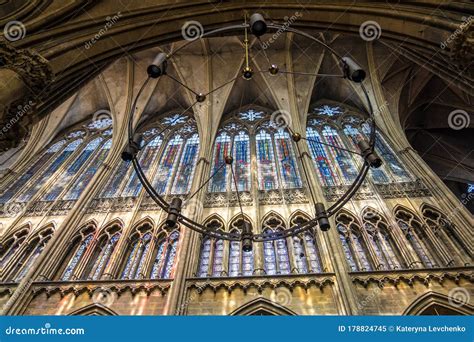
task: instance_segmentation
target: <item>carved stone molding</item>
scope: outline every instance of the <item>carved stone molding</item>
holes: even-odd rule
[[[159,291],[163,296],[167,293],[171,285],[171,280],[159,280],[127,281],[119,280],[117,281],[87,281],[65,282],[36,282],[32,284],[32,292],[34,297],[45,292],[48,298],[58,292],[62,298],[63,297],[72,292],[76,297],[83,293],[88,293],[91,298],[96,291],[105,291],[115,293],[119,296],[129,291],[133,296],[143,291],[148,295],[155,291]]]
[[[279,190],[259,191],[258,196],[259,196],[258,200],[261,205],[274,205],[287,203],[298,204],[308,203],[308,199],[303,189],[282,189],[284,190]]]
[[[290,291],[298,286],[307,289],[311,286],[315,286],[321,289],[328,285],[334,284],[335,276],[333,273],[326,273],[322,274],[312,275],[285,276],[251,277],[238,277],[216,278],[193,278],[187,280],[187,289],[196,289],[198,293],[202,293],[205,289],[212,289],[215,293],[220,289],[225,289],[229,292],[237,288],[241,288],[245,292],[251,288],[256,288],[258,292],[261,292],[267,288],[275,289],[279,287],[287,287]]]
[[[225,192],[221,193],[207,193],[204,203],[204,207],[208,208],[211,207],[234,207],[238,206],[238,200],[236,192]],[[253,206],[253,201],[252,194],[249,192],[240,192],[240,198],[242,206]]]
[[[465,279],[473,283],[474,283],[474,267],[469,267],[465,268],[457,268],[429,269],[390,271],[364,272],[365,273],[357,272],[350,273],[353,284],[360,284],[366,288],[369,284],[374,283],[381,287],[388,283],[396,286],[402,282],[412,286],[416,280],[427,286],[433,281],[437,281],[441,284],[444,280],[448,279],[454,281],[457,285],[461,279]]]
[[[118,197],[116,198],[100,198],[92,200],[86,210],[87,213],[96,213],[119,212],[127,212],[133,209],[137,202],[137,197]]]

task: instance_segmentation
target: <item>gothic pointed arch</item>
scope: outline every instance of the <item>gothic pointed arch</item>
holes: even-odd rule
[[[136,228],[140,226],[145,226],[147,225],[151,227],[151,228],[155,227],[156,223],[154,219],[151,216],[147,215],[146,215],[139,220],[133,224],[133,228]]]
[[[430,291],[423,294],[417,298],[403,311],[402,315],[467,315],[471,316],[474,315],[474,307],[468,303],[457,303],[452,301],[454,300],[447,295],[432,291]]]
[[[234,316],[257,316],[261,315],[270,316],[296,316],[297,314],[293,311],[285,307],[266,298],[262,297],[263,298],[257,298],[246,303],[229,314],[229,315]]]
[[[113,226],[117,226],[121,228],[119,229],[123,229],[125,227],[125,223],[124,222],[120,217],[117,217],[110,220],[104,224],[100,227],[98,227],[100,233],[104,230],[109,228]]]
[[[94,303],[78,309],[73,311],[68,314],[70,316],[115,316],[119,315],[116,312],[109,308],[99,303]]]

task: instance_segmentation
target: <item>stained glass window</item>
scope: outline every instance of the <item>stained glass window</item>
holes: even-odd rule
[[[131,163],[121,160],[119,165],[116,170],[113,176],[107,185],[102,191],[100,197],[103,198],[112,198],[116,196],[121,190],[120,186],[123,182],[126,177],[126,173],[131,173],[130,168],[131,170]]]
[[[362,271],[370,271],[371,269],[370,263],[369,263],[367,254],[366,253],[366,248],[364,248],[363,244],[362,240],[361,242],[362,237],[354,233],[351,234],[352,246],[353,248],[358,260],[359,260],[360,267]]]
[[[173,114],[175,115],[168,116],[162,119],[162,123],[166,126],[176,126],[176,125],[185,123],[188,117],[180,114]]]
[[[208,237],[202,242],[200,260],[198,274],[199,277],[207,277],[208,275],[210,258],[211,250],[211,241]]]
[[[320,257],[316,247],[315,239],[314,238],[310,233],[305,233],[304,237],[306,244],[306,250],[309,261],[311,272],[315,273],[319,273],[322,272],[321,263]]]
[[[323,105],[319,107],[315,107],[314,112],[320,115],[332,116],[336,116],[341,114],[343,113],[342,109],[338,106],[335,106]]]
[[[358,269],[353,252],[349,245],[348,239],[345,232],[345,227],[340,224],[337,226],[339,231],[339,235],[343,249],[347,261],[352,271],[357,271]]]
[[[26,202],[30,200],[37,192],[51,177],[59,168],[68,157],[82,144],[83,140],[82,139],[78,139],[69,143],[50,165],[30,187],[26,191],[22,192],[18,198],[18,201],[22,202]]]
[[[257,153],[258,177],[259,190],[270,190],[278,188],[276,173],[276,167],[274,157],[273,146],[272,141],[272,137],[269,133],[264,130],[260,130],[256,135]]]
[[[218,171],[217,171],[225,162],[223,157],[230,155],[231,141],[231,137],[225,132],[221,132],[217,137],[215,141],[214,154],[211,170],[212,174],[216,173],[210,182],[209,189],[210,192],[226,192],[227,176],[227,168],[223,167]]]
[[[174,181],[173,189],[172,190],[172,194],[185,194],[189,192],[191,185],[192,180],[195,172],[196,163],[199,151],[199,138],[197,134],[195,134],[187,140],[181,158],[178,171]]]
[[[277,271],[276,264],[276,255],[273,241],[265,241],[264,244],[264,265],[265,271],[267,275],[275,275]],[[271,233],[271,230],[266,232]]]
[[[146,233],[143,237],[135,238],[130,249],[128,256],[127,261],[121,276],[121,279],[140,279],[141,273],[147,254],[149,250],[149,246],[151,238],[151,233]]]
[[[301,188],[301,181],[299,176],[298,167],[296,162],[295,155],[289,134],[286,131],[280,130],[274,134],[274,139],[276,147],[278,159],[280,163],[280,172],[283,185],[284,188]]]
[[[160,147],[162,143],[162,138],[159,136],[157,136],[149,142],[146,146],[139,154],[139,161],[143,171],[145,175],[149,176],[151,166],[156,157]],[[142,185],[134,169],[130,167],[130,172],[127,178],[129,179],[128,183],[122,192],[121,197],[136,197],[139,193],[142,188]]]
[[[376,135],[375,146],[376,151],[379,155],[384,161],[389,170],[391,171],[392,175],[397,182],[405,182],[411,179],[409,175],[405,170],[401,163],[397,158],[394,153],[380,133],[379,131],[376,131]],[[362,128],[363,132],[367,135],[371,134],[370,133],[370,127],[367,123],[363,123]]]
[[[240,257],[241,259],[240,253],[241,249],[240,242],[238,241],[230,241],[229,252],[229,276],[239,276],[240,270]]]
[[[55,182],[54,186],[52,188],[48,193],[43,196],[42,200],[47,201],[54,201],[69,183],[83,165],[87,163],[89,159],[102,142],[102,138],[96,138],[87,144],[86,146],[75,160],[60,176]]]
[[[120,233],[115,233],[110,239],[106,238],[103,238],[100,245],[100,251],[96,260],[93,267],[91,277],[92,280],[97,280],[101,277],[103,272],[107,266],[111,256],[120,237]]]
[[[93,177],[96,173],[99,167],[100,167],[107,156],[110,150],[112,141],[108,140],[101,148],[99,152],[95,155],[93,160],[81,174],[64,197],[64,200],[77,200],[85,188],[90,182]]]
[[[65,142],[65,140],[60,140],[47,149],[22,176],[15,181],[3,194],[0,198],[0,203],[4,203],[11,199],[29,180],[36,176],[36,175],[40,170],[50,159],[54,155],[61,149]]]
[[[433,264],[430,257],[427,252],[424,245],[420,240],[416,233],[410,228],[406,222],[399,220],[398,223],[400,227],[404,233],[411,246],[425,267],[432,268]]]
[[[14,281],[19,282],[27,273],[31,268],[34,263],[42,252],[44,248],[51,238],[53,233],[52,229],[48,229],[39,233],[38,237],[32,240],[22,254],[18,261],[12,274],[14,275]]]
[[[240,131],[234,138],[234,149],[233,154],[234,160],[233,167],[237,185],[239,191],[249,191],[251,187],[250,168],[250,143],[248,134],[244,131]],[[233,180],[232,183],[232,190],[235,190],[235,185]]]
[[[178,136],[174,136],[168,143],[164,151],[159,163],[158,170],[154,178],[153,185],[156,191],[160,194],[165,194],[169,187],[171,177],[178,161],[178,157],[182,147],[183,143],[182,137]]]
[[[317,168],[319,178],[323,185],[328,186],[333,186],[340,183],[340,181],[337,174],[334,174],[332,165],[330,159],[328,158],[328,154],[324,145],[320,143],[322,140],[319,134],[316,130],[311,127],[307,127],[307,133],[308,145],[309,145],[313,160]]]
[[[338,148],[330,147],[329,149],[330,153],[338,166],[344,180],[346,184],[352,183],[357,175],[357,171],[354,166],[353,160],[349,153]],[[323,138],[326,143],[335,146],[345,148],[337,130],[327,125],[323,127],[322,132]]]
[[[65,281],[69,280],[77,266],[78,266],[79,262],[93,239],[93,235],[89,235],[82,241],[74,254],[74,255],[67,266],[61,278],[61,280]]]
[[[24,229],[14,234],[14,236],[6,240],[4,246],[3,244],[3,249],[0,253],[0,268],[3,269],[10,259],[20,247],[25,240],[28,234],[28,230]]]
[[[357,142],[364,138],[363,134],[359,130],[359,129],[348,124],[344,126],[344,132],[349,139],[351,143],[351,147],[353,151],[358,151]],[[389,179],[386,174],[383,167],[377,169],[373,168],[370,168],[369,173],[372,179],[376,183],[381,184],[388,183]]]
[[[245,111],[238,114],[238,117],[243,120],[252,122],[263,118],[264,116],[264,112],[260,111],[256,111],[253,109],[249,109]]]
[[[216,240],[215,243],[214,249],[213,266],[212,275],[215,277],[220,277],[224,269],[223,261],[224,253],[224,241],[222,240]]]
[[[168,238],[164,239],[159,242],[157,252],[151,273],[151,279],[168,279],[173,277],[173,270],[179,239],[179,233],[175,231]]]
[[[298,273],[308,273],[308,266],[306,257],[304,249],[304,241],[298,237],[294,236],[296,237],[293,237],[293,243],[294,257],[296,264],[296,266]]]

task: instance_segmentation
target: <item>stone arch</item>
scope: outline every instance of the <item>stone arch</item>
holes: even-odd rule
[[[258,315],[281,316],[295,316],[298,314],[293,311],[285,307],[266,298],[257,298],[244,304],[229,314],[229,315],[234,316],[247,316]]]
[[[68,316],[115,316],[119,315],[116,312],[109,308],[99,303],[95,304],[91,304],[73,311],[68,314]]]
[[[417,298],[403,311],[402,315],[474,315],[474,307],[467,303],[460,303],[453,306],[453,300],[448,296],[434,291],[430,291],[423,294]]]

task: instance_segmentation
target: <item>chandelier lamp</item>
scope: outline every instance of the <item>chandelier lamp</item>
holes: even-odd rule
[[[130,111],[128,125],[128,142],[122,154],[122,159],[132,163],[140,181],[148,194],[159,207],[167,213],[166,225],[171,228],[179,224],[206,236],[233,241],[241,241],[243,251],[251,251],[254,242],[270,241],[295,236],[319,226],[322,231],[326,231],[330,229],[329,217],[333,215],[349,201],[359,188],[365,179],[370,168],[378,168],[382,165],[382,161],[375,151],[376,126],[372,106],[366,89],[362,83],[366,76],[366,72],[351,57],[339,55],[334,49],[311,34],[289,27],[273,23],[267,23],[262,15],[254,12],[247,21],[247,14],[242,24],[225,26],[203,33],[200,39],[218,36],[227,33],[244,32],[245,64],[241,71],[241,76],[246,80],[251,81],[255,73],[267,73],[271,75],[286,74],[341,78],[354,83],[360,87],[367,103],[370,129],[368,140],[361,138],[357,143],[359,151],[353,151],[320,141],[313,142],[330,146],[359,156],[363,161],[353,182],[341,196],[327,209],[323,203],[316,200],[308,177],[309,171],[302,162],[302,168],[315,213],[314,218],[284,231],[255,233],[250,223],[244,215],[236,179],[232,165],[233,159],[232,155],[226,155],[223,162],[206,181],[202,182],[196,191],[187,198],[187,202],[201,191],[212,178],[222,169],[226,167],[230,169],[237,194],[237,198],[240,209],[241,220],[240,232],[226,232],[206,226],[182,214],[183,200],[178,197],[172,198],[169,203],[153,187],[141,167],[137,156],[142,147],[142,136],[134,128],[134,117],[136,105],[141,94],[150,80],[162,77],[168,77],[195,95],[195,101],[190,108],[196,104],[204,102],[209,95],[236,79],[236,77],[206,93],[194,91],[171,75],[167,73],[167,62],[179,51],[194,41],[189,41],[169,54],[159,53],[148,67],[147,72],[148,76],[138,92]],[[268,70],[253,70],[249,62],[249,34],[253,35],[262,44],[260,37],[269,32],[290,32],[315,42],[335,56],[339,61],[340,74],[334,75],[296,72],[280,70],[277,64],[271,63],[264,49],[262,50],[268,63]],[[287,128],[295,144],[298,154],[302,155],[299,146],[302,140],[314,141],[295,131],[288,124]],[[159,134],[163,133],[169,127],[165,127]]]

